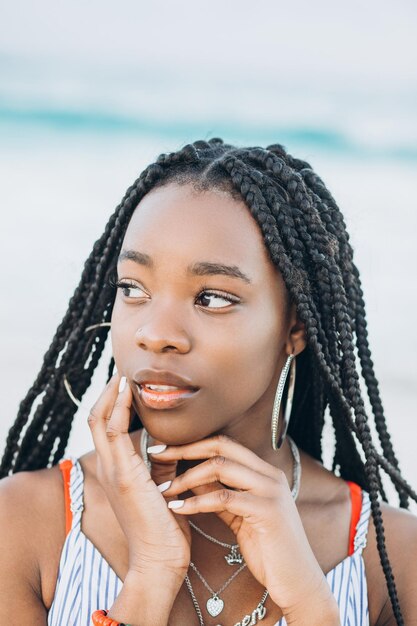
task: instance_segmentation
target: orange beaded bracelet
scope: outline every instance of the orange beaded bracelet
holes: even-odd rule
[[[107,616],[108,611],[104,610],[95,610],[92,615],[92,619],[94,626],[132,626],[124,623],[120,623]]]

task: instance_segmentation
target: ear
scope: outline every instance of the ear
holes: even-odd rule
[[[287,340],[285,344],[287,355],[294,354],[295,357],[304,350],[307,344],[304,323],[298,319],[295,304],[290,304],[289,329]]]

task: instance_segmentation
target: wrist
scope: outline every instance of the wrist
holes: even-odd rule
[[[159,572],[152,575],[149,571],[145,575],[131,570],[126,576],[122,589],[108,612],[108,617],[116,621],[134,626],[167,626],[172,607],[182,583],[178,577],[169,576]]]
[[[313,601],[306,601],[284,614],[287,622],[288,626],[341,626],[339,607],[332,593],[330,598],[317,598]]]
[[[286,616],[286,619],[288,626],[341,626],[340,615],[339,610],[331,609],[327,609],[322,612],[308,613],[309,609],[311,611],[310,607],[306,607],[305,613],[297,617],[298,615]]]
[[[341,626],[339,606],[329,586],[324,575],[319,582],[311,586],[309,584],[299,596],[301,600],[283,610],[284,615],[288,626]]]

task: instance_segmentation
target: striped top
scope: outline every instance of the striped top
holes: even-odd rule
[[[76,457],[68,456],[59,463],[64,480],[66,515],[66,529],[67,533],[60,560],[58,577],[53,601],[48,614],[48,626],[92,626],[91,614],[98,609],[109,609],[122,589],[123,584],[107,562],[93,544],[81,530],[81,519],[83,508],[83,496],[84,478],[81,465]],[[366,544],[370,507],[369,495],[354,483],[348,483],[351,491],[352,511],[348,556],[327,574],[326,578],[339,606],[342,626],[369,626],[368,606],[366,576],[362,551]],[[275,626],[286,626],[286,621],[283,617]]]

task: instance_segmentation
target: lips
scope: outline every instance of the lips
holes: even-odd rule
[[[140,400],[147,407],[160,410],[163,409],[175,408],[194,396],[198,393],[199,388],[191,383],[190,379],[180,376],[172,372],[157,370],[142,370],[135,375],[134,380],[138,388]]]

